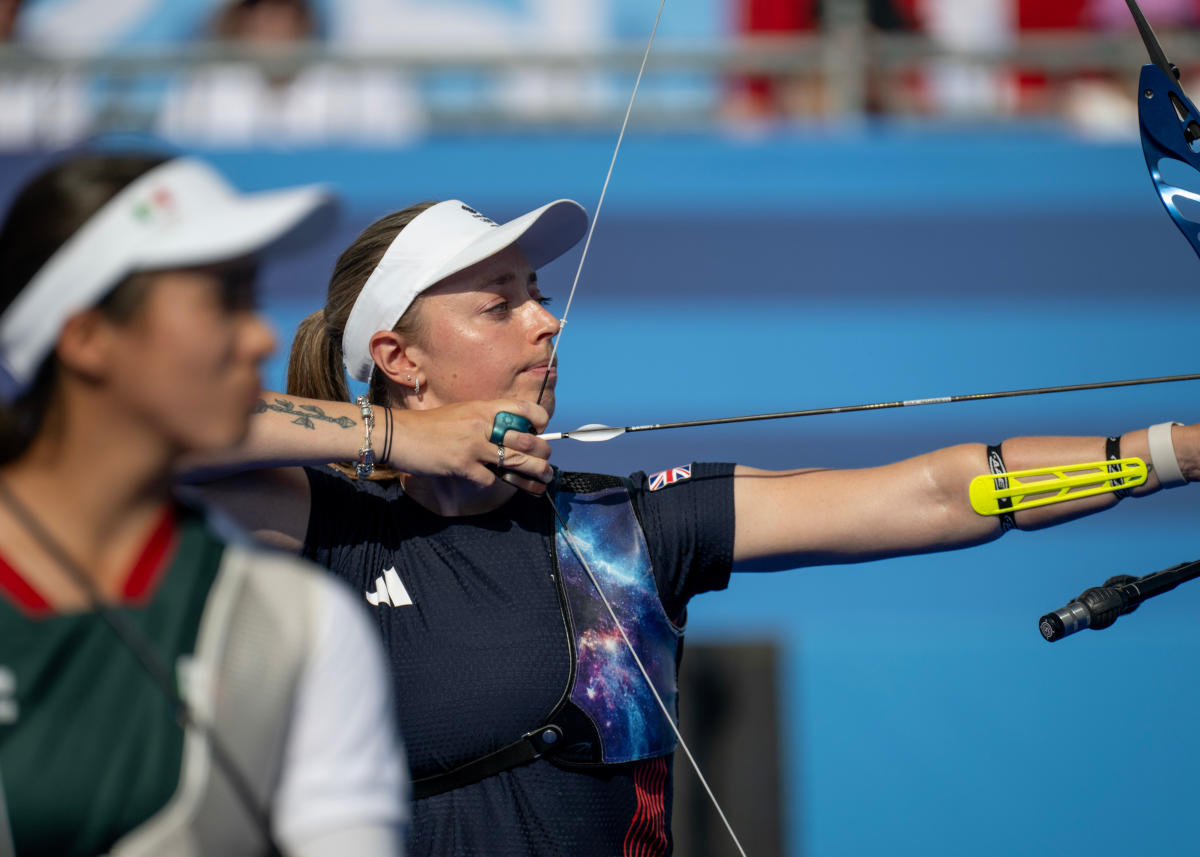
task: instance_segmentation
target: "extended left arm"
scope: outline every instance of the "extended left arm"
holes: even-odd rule
[[[850,562],[963,547],[997,538],[1002,531],[998,517],[978,515],[969,503],[968,486],[973,477],[989,473],[985,445],[965,443],[880,467],[851,470],[768,471],[739,466],[735,473],[735,564],[742,570],[777,570],[817,564]],[[1043,467],[1105,460],[1105,437],[1017,437],[1001,444],[1006,472]],[[1109,508],[1118,502],[1116,495],[1107,493],[1017,512],[1014,517],[1020,529],[1038,529]],[[1190,481],[1200,479],[1200,424],[1173,427],[1170,434],[1181,473]],[[1120,439],[1120,455],[1151,462],[1146,428],[1126,433]],[[1152,465],[1146,483],[1130,491],[1134,495],[1145,495],[1161,488],[1158,474]]]

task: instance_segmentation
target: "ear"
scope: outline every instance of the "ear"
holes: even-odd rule
[[[114,326],[97,309],[89,309],[70,317],[63,326],[55,350],[60,363],[67,369],[94,381],[102,380],[113,367],[112,355],[116,341]]]
[[[419,376],[420,367],[414,362],[404,339],[394,331],[377,331],[369,341],[369,350],[378,371],[382,372],[393,383],[403,387],[411,387],[413,383],[412,379]]]

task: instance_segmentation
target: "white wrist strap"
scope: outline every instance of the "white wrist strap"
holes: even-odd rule
[[[1148,442],[1151,464],[1158,477],[1161,487],[1170,488],[1186,484],[1188,480],[1184,477],[1179,467],[1172,439],[1172,427],[1183,423],[1175,422],[1166,422],[1151,426],[1148,430]]]

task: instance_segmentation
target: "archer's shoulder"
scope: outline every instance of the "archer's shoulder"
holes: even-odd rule
[[[677,489],[681,486],[702,484],[706,486],[732,479],[736,464],[728,463],[692,462],[649,473],[642,471],[636,471],[625,477],[612,475],[569,471],[557,471],[560,489],[577,494],[592,493],[615,487],[624,487],[632,493],[638,495],[654,493],[670,488]]]
[[[630,477],[640,489],[648,493],[686,490],[690,491],[703,490],[731,479],[736,465],[727,463],[693,462],[685,464],[679,464],[650,473],[638,472]]]

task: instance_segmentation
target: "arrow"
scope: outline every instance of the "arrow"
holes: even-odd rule
[[[545,433],[539,436],[548,441],[571,439],[583,442],[603,442],[627,433],[779,419],[964,402],[1133,386],[1196,380],[1200,380],[1200,373],[1080,384],[924,398],[780,412],[677,422],[616,427],[590,423],[573,430],[554,433]]]

